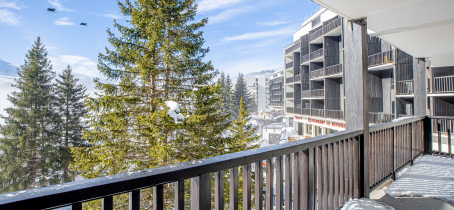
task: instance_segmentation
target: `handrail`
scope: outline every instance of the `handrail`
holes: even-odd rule
[[[441,77],[434,77],[434,91],[435,93],[454,92],[454,76],[445,76]]]
[[[325,75],[324,72],[324,68],[320,68],[320,69],[310,71],[310,79],[314,79],[322,77]]]
[[[307,62],[311,59],[309,59],[310,54],[305,54],[307,55],[302,55],[301,58],[301,62],[302,64]]]
[[[315,59],[323,56],[324,55],[323,52],[323,48],[321,48],[315,51],[310,53],[310,60],[314,60]]]
[[[293,63],[295,62],[292,61],[290,62],[285,64],[285,67],[286,69],[293,68]]]
[[[394,59],[394,55],[392,50],[388,51],[382,52],[368,56],[368,66],[371,67],[381,65],[388,63],[393,63]]]
[[[333,20],[330,22],[326,24],[323,24],[323,28],[324,34],[326,34],[335,29],[341,26],[341,17],[336,18],[338,19]]]
[[[300,40],[295,41],[294,43],[290,44],[288,48],[285,49],[285,55],[286,55],[293,52],[298,49],[299,49],[301,45],[300,44]]]
[[[338,74],[343,73],[342,68],[342,63],[340,64],[333,65],[331,66],[325,67],[325,74],[326,76]]]
[[[316,30],[309,33],[309,42],[311,42],[315,40],[323,35],[323,27],[320,27],[320,28]]]
[[[396,91],[398,95],[408,95],[413,94],[414,88],[413,84],[413,80],[405,80],[401,81],[397,81],[397,86]]]

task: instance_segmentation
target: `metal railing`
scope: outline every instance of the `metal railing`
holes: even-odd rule
[[[299,75],[295,75],[294,78],[294,82],[302,81],[301,80],[301,75],[297,74]]]
[[[413,94],[414,90],[413,84],[413,80],[406,80],[402,81],[397,81],[397,86],[396,91],[398,95],[409,95]]]
[[[302,110],[301,114],[304,115],[310,116],[310,108],[302,108]]]
[[[274,101],[273,103],[273,100],[270,104],[274,106],[283,106],[284,104],[284,102],[282,101],[277,101],[279,102]]]
[[[321,6],[319,6],[315,9],[304,18],[303,21],[304,22],[311,17],[316,13],[322,9],[324,7]]]
[[[376,113],[370,112],[369,115],[369,123],[372,124],[376,124],[390,122],[394,119],[395,119],[395,115],[391,114],[381,113]]]
[[[392,50],[390,51],[388,51],[375,54],[368,56],[368,66],[371,67],[385,64],[389,63],[393,63],[394,59],[394,55]]]
[[[293,113],[294,112],[294,108],[292,107],[286,107],[286,112],[289,113]]]
[[[324,89],[317,89],[315,90],[311,90],[311,97],[314,98],[323,98],[324,96]]]
[[[309,34],[309,42],[311,42],[320,37],[323,35],[323,27],[320,27],[320,29],[314,31]]]
[[[342,64],[336,64],[338,65],[334,65],[327,67],[325,67],[325,74],[326,76],[338,74],[343,73]]]
[[[144,170],[79,181],[0,195],[0,210],[49,209],[67,206],[71,206],[73,210],[81,210],[83,203],[100,199],[104,209],[112,209],[114,202],[113,195],[129,194],[129,208],[135,210],[149,202],[141,202],[141,190],[153,188],[152,200],[154,209],[164,209],[164,186],[174,187],[174,206],[178,209],[183,209],[186,202],[190,200],[191,209],[211,209],[212,205],[221,208],[225,206],[224,200],[225,194],[224,179],[227,178],[230,185],[228,194],[231,202],[230,208],[238,210],[239,188],[243,189],[244,206],[251,206],[252,199],[258,207],[264,206],[268,209],[294,206],[299,206],[305,209],[340,209],[346,201],[364,196],[368,197],[369,193],[390,178],[394,178],[398,171],[411,163],[422,154],[445,154],[441,148],[441,132],[438,137],[439,147],[437,152],[432,150],[432,121],[445,119],[453,120],[454,118],[444,117],[422,116],[371,126],[367,134],[363,129],[344,131],[315,137],[301,141],[296,141],[250,150]],[[243,173],[243,182],[239,185],[239,168]],[[191,188],[185,188],[185,180],[191,181]],[[448,138],[448,149],[452,146],[450,137]],[[184,197],[186,193],[191,194],[190,198]],[[251,179],[255,179],[255,185],[251,184]],[[453,155],[450,148],[447,155]],[[256,168],[253,173],[251,165]],[[437,127],[443,126],[437,123]],[[368,141],[363,140],[367,137]]]
[[[295,109],[294,107],[294,112],[292,113],[297,114],[301,114],[301,108],[297,107]]]
[[[454,92],[454,76],[445,76],[443,77],[435,77],[434,80],[434,91],[435,93]]]
[[[285,67],[286,69],[293,68],[293,61],[290,62],[285,64]]]
[[[325,76],[324,75],[324,68],[321,68],[316,70],[310,71],[310,78],[313,79],[321,77]]]
[[[326,110],[326,118],[337,119],[342,120],[344,119],[343,112],[344,111],[338,110]]]
[[[329,23],[325,24],[327,25],[324,24],[323,28],[324,34],[326,34],[335,29],[341,26],[342,22],[342,21],[341,17],[338,17],[338,18],[334,20]]]
[[[294,79],[293,77],[288,77],[290,78],[286,78],[286,84],[289,83],[293,83]]]
[[[304,63],[309,61],[310,60],[309,56],[311,55],[309,54],[301,56],[301,63]]]
[[[271,99],[271,101],[280,101],[281,99],[281,97],[279,96],[272,96]]]
[[[322,48],[320,49],[319,49],[315,51],[310,53],[310,60],[314,60],[315,59],[323,56],[323,48]]]
[[[302,97],[303,98],[310,98],[311,96],[311,90],[306,90],[301,92],[302,94],[301,93]]]
[[[311,116],[321,117],[325,117],[324,114],[324,109],[316,109],[312,108],[311,111]]]
[[[294,43],[290,45],[289,46],[289,47],[285,49],[285,53],[286,55],[293,52],[298,49],[300,49],[301,45],[299,40]]]
[[[294,93],[292,92],[287,92],[286,94],[286,98],[293,98]]]

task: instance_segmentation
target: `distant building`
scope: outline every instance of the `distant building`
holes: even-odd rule
[[[245,77],[249,91],[254,99],[256,104],[257,104],[257,111],[259,112],[268,109],[267,102],[266,85],[269,79],[269,78],[266,77],[262,75],[256,75],[258,76],[250,77]]]

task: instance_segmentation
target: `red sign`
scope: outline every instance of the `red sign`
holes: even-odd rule
[[[302,117],[295,117],[295,120],[302,120]]]
[[[308,122],[311,123],[325,125],[334,127],[343,128],[345,129],[345,124],[340,123],[332,122],[321,120],[314,119],[308,118]]]

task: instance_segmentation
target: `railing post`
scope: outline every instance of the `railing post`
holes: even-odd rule
[[[432,123],[431,125],[432,120],[428,117],[427,116],[423,119],[424,133],[424,154],[432,154],[433,149],[432,148]]]
[[[191,179],[191,210],[200,210],[211,209],[211,174],[207,173]]]
[[[315,148],[309,148],[308,151],[308,176],[309,185],[308,196],[309,201],[308,202],[308,209],[311,210],[315,210],[316,204],[315,197],[316,193],[315,184],[317,182],[315,174]]]

